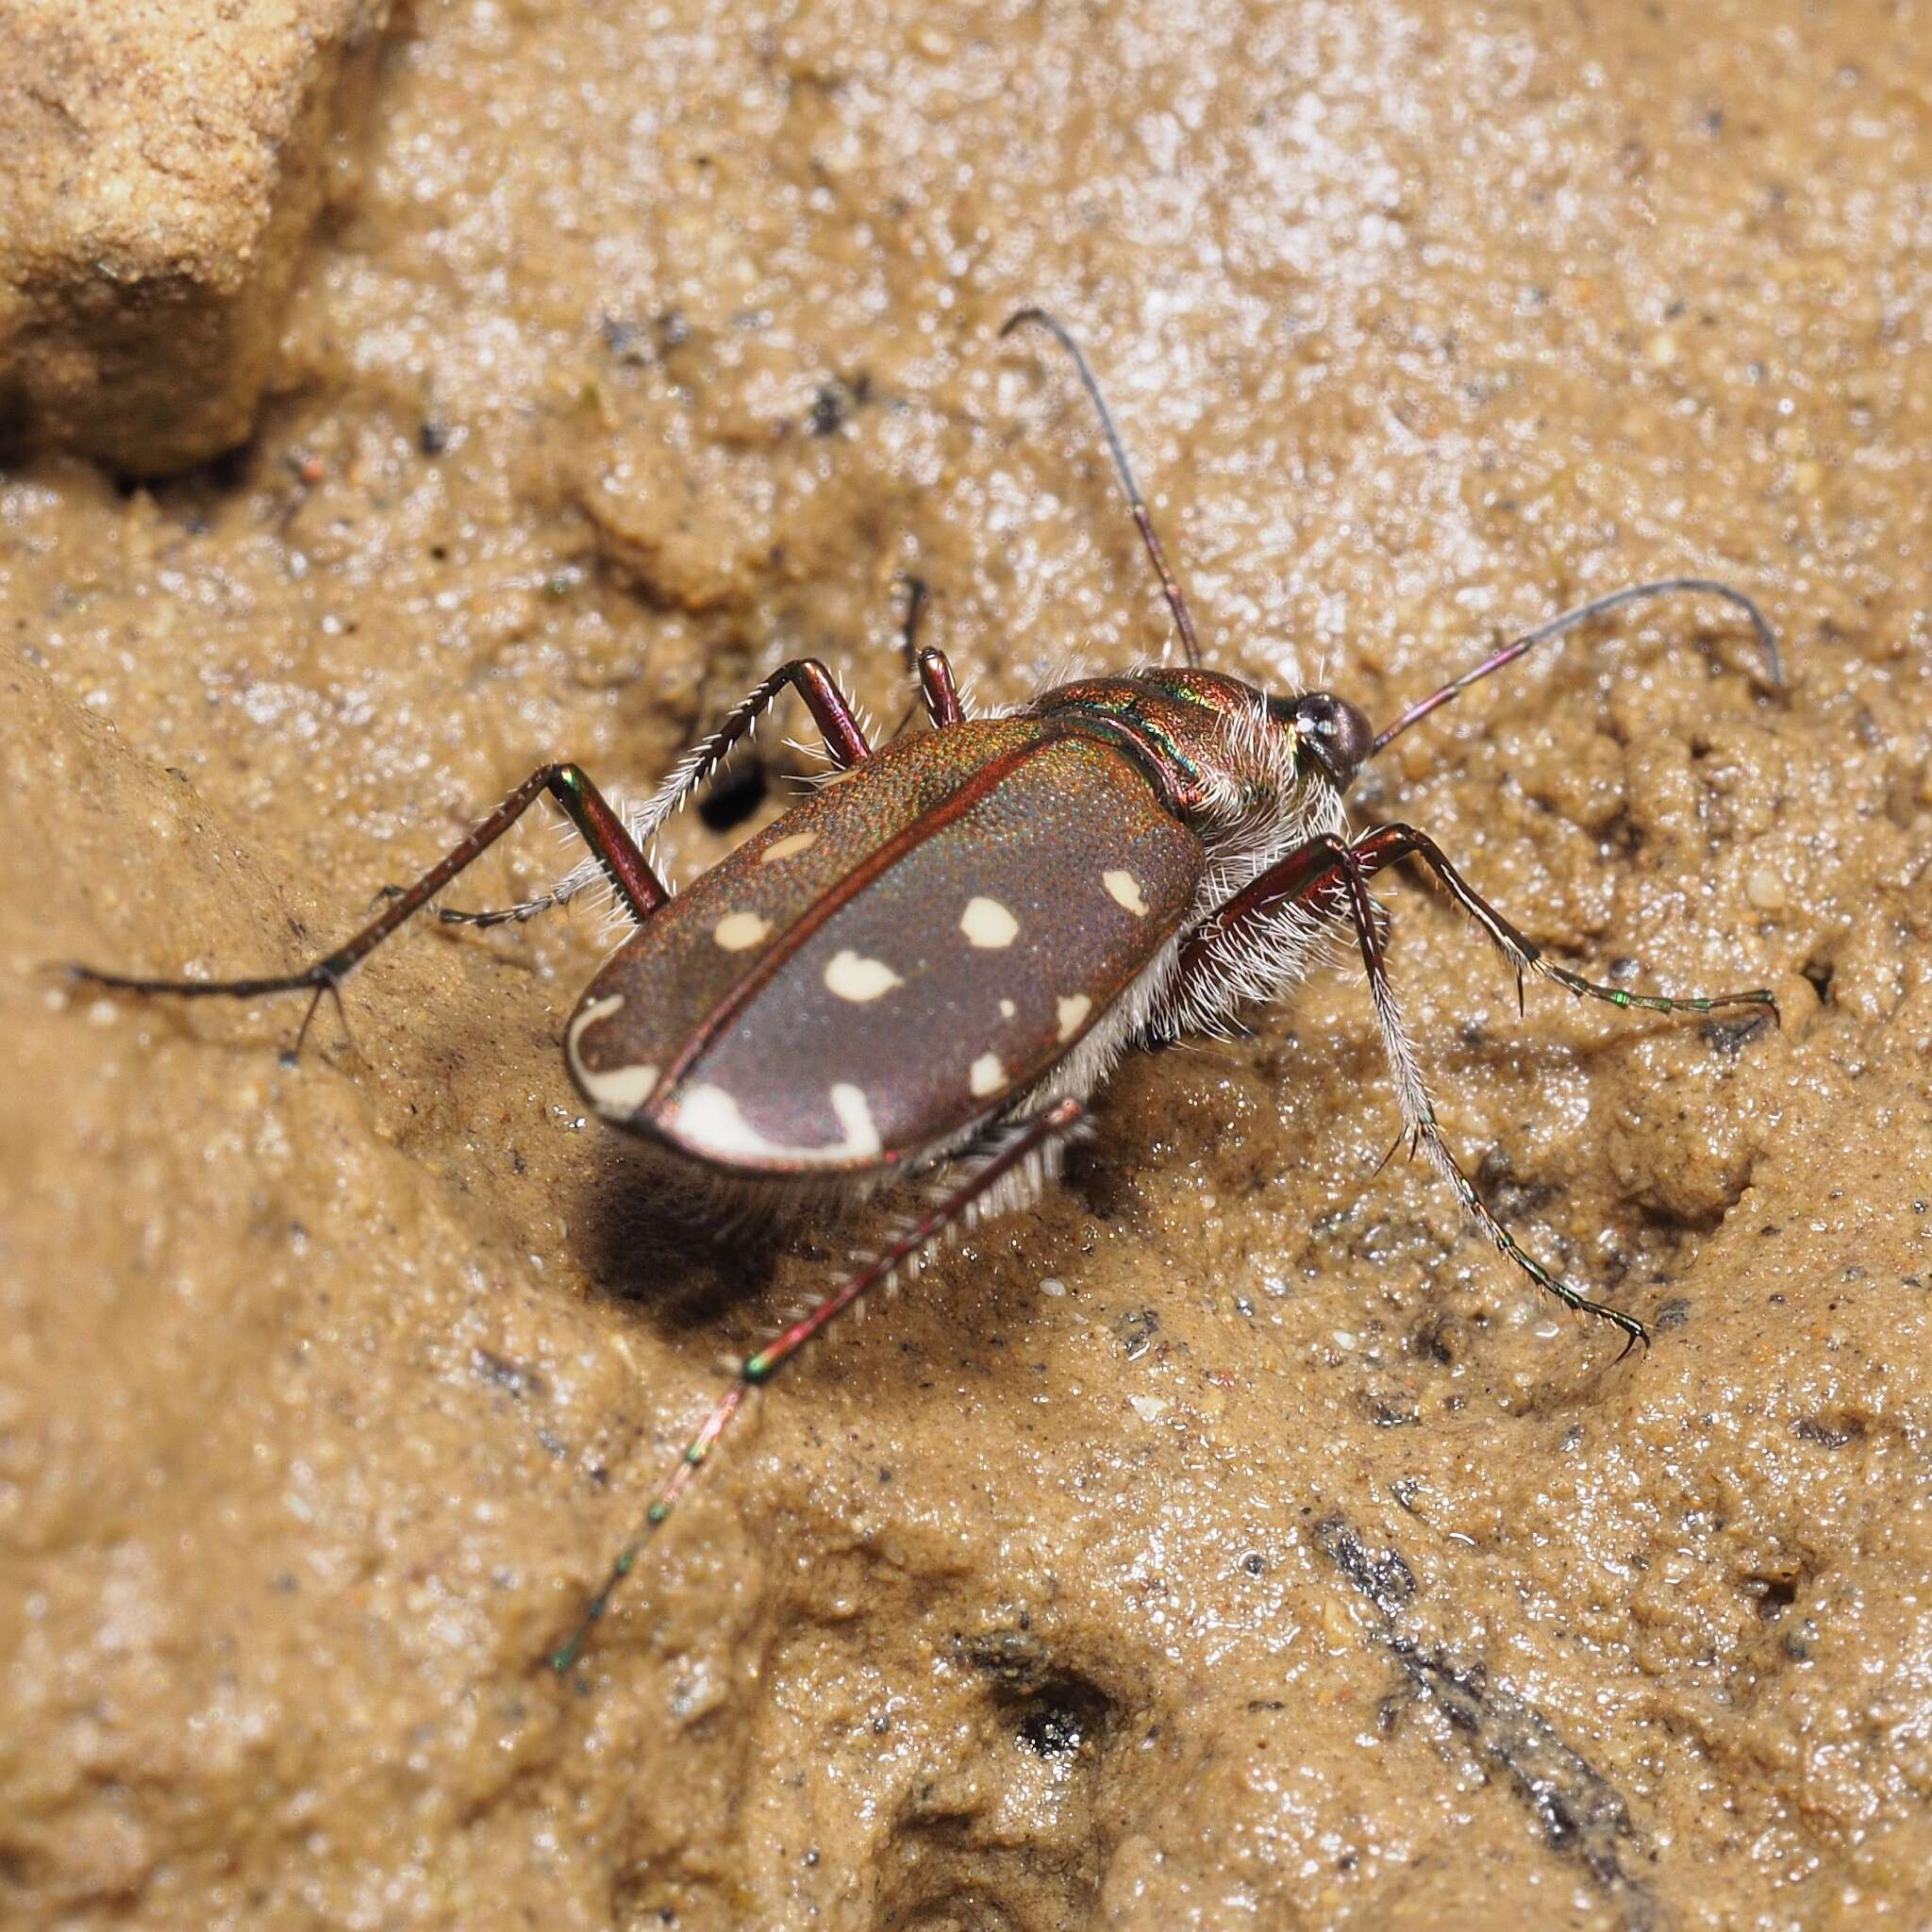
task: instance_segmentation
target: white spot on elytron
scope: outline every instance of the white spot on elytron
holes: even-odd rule
[[[772,929],[770,922],[757,913],[748,911],[734,911],[721,919],[714,929],[713,937],[716,944],[726,951],[741,951],[758,945],[768,937]]]
[[[1072,1039],[1084,1023],[1091,1008],[1091,999],[1084,993],[1058,998],[1057,1007],[1058,1026],[1058,1039],[1062,1044]]]
[[[1140,883],[1133,874],[1124,870],[1108,870],[1103,873],[1103,883],[1109,895],[1125,909],[1137,917],[1145,917],[1149,909],[1142,896]]]
[[[775,841],[762,851],[759,858],[760,864],[769,865],[810,849],[818,841],[820,835],[817,831],[802,831]]]
[[[608,1115],[630,1115],[645,1105],[658,1083],[660,1071],[654,1065],[639,1064],[602,1071],[578,1068],[579,1078],[585,1090],[600,1111]]]
[[[586,1029],[621,1008],[625,1003],[624,994],[612,994],[585,1006],[573,1019],[567,1031],[566,1043],[567,1056],[572,1065],[580,1074],[583,1071],[580,1053],[581,1036]]]
[[[643,1106],[658,1082],[658,1068],[641,1064],[594,1071],[584,1064],[581,1054],[581,1036],[587,1029],[623,1008],[625,996],[616,993],[589,1004],[573,1019],[567,1032],[566,1048],[569,1061],[582,1088],[600,1112],[608,1116],[626,1117]]]
[[[852,1002],[862,1003],[874,1001],[905,981],[882,961],[866,958],[850,949],[837,953],[825,966],[823,976],[824,985],[838,997]]]
[[[989,1052],[976,1059],[971,1067],[969,1077],[970,1091],[976,1097],[983,1097],[997,1091],[1006,1082],[1006,1072],[997,1055]]]
[[[997,900],[984,896],[975,896],[969,901],[960,918],[959,927],[973,947],[986,949],[1002,949],[1010,945],[1019,933],[1019,923],[1008,908]]]
[[[1003,1018],[1010,1020],[1016,1016],[1017,1010],[1015,1003],[1010,999],[1002,999],[999,1004],[999,1009]]]
[[[679,1134],[702,1148],[725,1158],[754,1158],[773,1153],[772,1145],[744,1119],[734,1097],[717,1085],[701,1084],[691,1087],[676,1107],[675,1126]]]
[[[881,1150],[881,1141],[864,1092],[857,1085],[838,1082],[829,1089],[829,1099],[846,1136],[841,1149],[834,1149],[855,1158],[876,1156]]]
[[[677,1133],[700,1149],[721,1159],[808,1161],[827,1157],[864,1159],[881,1152],[880,1140],[863,1091],[856,1086],[840,1082],[829,1089],[829,1100],[843,1130],[843,1141],[814,1147],[788,1147],[771,1141],[744,1118],[734,1096],[716,1084],[701,1083],[688,1089],[678,1103],[671,1124]]]

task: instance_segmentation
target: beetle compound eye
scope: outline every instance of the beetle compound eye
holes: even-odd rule
[[[1304,696],[1295,703],[1291,725],[1297,739],[1338,790],[1345,791],[1370,751],[1374,733],[1364,714],[1354,704],[1323,691]]]

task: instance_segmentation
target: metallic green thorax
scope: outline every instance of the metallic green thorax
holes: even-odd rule
[[[1263,693],[1233,677],[1196,669],[1163,670],[1082,681],[1050,691],[1030,708],[1030,714],[1116,745],[1140,767],[1168,811],[1187,821],[1197,820],[1218,780],[1226,780],[1225,749],[1231,721],[1267,716],[1268,701]]]

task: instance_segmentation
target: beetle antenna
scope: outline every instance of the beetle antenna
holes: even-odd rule
[[[1191,669],[1200,669],[1203,661],[1193,623],[1181,590],[1167,562],[1120,436],[1095,377],[1081,348],[1064,325],[1047,310],[1028,306],[1012,314],[997,332],[1002,341],[1022,325],[1032,322],[1047,330],[1069,355],[1096,410],[1124,493],[1178,630],[1186,661]]]
[[[1742,611],[1752,625],[1764,657],[1772,689],[1784,689],[1785,678],[1775,633],[1757,605],[1747,595],[1722,581],[1682,575],[1629,586],[1578,606],[1522,636],[1410,708],[1374,740],[1368,757],[1374,757],[1407,730],[1476,683],[1520,658],[1540,644],[1560,637],[1592,620],[1626,605],[1671,594],[1698,593],[1720,598]]]

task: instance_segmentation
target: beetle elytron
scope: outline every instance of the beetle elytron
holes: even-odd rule
[[[1401,823],[1351,831],[1343,799],[1360,765],[1430,711],[1534,647],[1623,604],[1686,591],[1725,599],[1752,622],[1774,687],[1783,676],[1772,630],[1746,596],[1705,578],[1638,584],[1563,614],[1497,652],[1375,734],[1357,706],[1324,691],[1278,697],[1203,668],[1194,629],[1090,367],[1058,322],[1027,308],[1006,325],[1038,324],[1066,348],[1099,414],[1122,485],[1174,616],[1185,662],[1066,684],[1000,715],[967,718],[941,652],[919,648],[914,659],[929,729],[874,747],[822,663],[797,659],[771,674],[696,747],[628,825],[575,764],[541,767],[450,853],[344,945],[297,974],[223,982],[152,980],[74,968],[76,979],[139,992],[247,997],[308,988],[319,998],[488,848],[545,791],[567,811],[593,855],[554,891],[501,913],[442,915],[484,923],[528,916],[606,878],[637,924],[582,995],[565,1037],[570,1072],[593,1109],[711,1183],[755,1194],[856,1193],[922,1174],[943,1183],[932,1205],[824,1301],[741,1364],[554,1665],[569,1669],[597,1618],[752,1390],[858,1298],[964,1223],[1020,1203],[1055,1172],[1098,1083],[1131,1044],[1226,1026],[1240,1007],[1291,986],[1330,932],[1352,933],[1389,1059],[1407,1140],[1432,1161],[1499,1251],[1558,1301],[1644,1341],[1644,1326],[1545,1271],[1492,1215],[1445,1145],[1387,977],[1384,930],[1368,887],[1387,866],[1418,858],[1516,968],[1619,1007],[1703,1013],[1733,1006],[1776,1008],[1769,991],[1670,999],[1595,984],[1553,963],[1472,889],[1427,835]],[[803,697],[837,773],[674,898],[644,855],[655,827],[705,782],[787,686]]]

